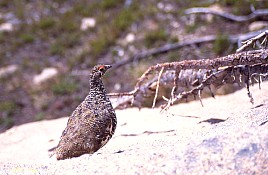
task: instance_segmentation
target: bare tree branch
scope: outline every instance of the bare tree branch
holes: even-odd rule
[[[201,37],[197,39],[184,41],[179,42],[171,44],[167,44],[163,46],[156,48],[151,49],[137,54],[133,56],[126,58],[125,58],[121,61],[117,62],[112,65],[114,69],[114,70],[120,67],[132,62],[136,62],[148,57],[153,56],[160,54],[161,54],[184,47],[196,44],[211,42],[215,41],[217,38],[217,36],[215,35],[211,35],[209,36]],[[255,36],[264,31],[265,30],[261,30],[259,31],[251,32],[244,34],[232,35],[228,36],[229,41],[234,44],[238,43],[239,47],[241,44],[239,43],[243,40],[246,40]]]
[[[147,79],[149,74],[153,73],[154,71],[158,71],[163,67],[167,70],[171,69],[175,70],[196,69],[205,69],[209,70],[214,69],[218,69],[219,67],[230,66],[244,65],[246,64],[251,65],[260,63],[264,63],[267,64],[268,58],[268,50],[266,49],[262,49],[260,50],[256,50],[243,52],[230,55],[214,59],[189,60],[185,60],[180,62],[169,62],[152,66],[140,77],[136,85],[136,89],[137,88]]]
[[[265,31],[261,33],[255,37],[252,38],[246,41],[242,42],[242,46],[236,50],[236,52],[240,52],[251,46],[252,47],[256,42],[257,41],[263,38],[264,37],[265,37],[263,41],[260,43],[263,45],[265,45],[264,42],[267,42],[268,34],[268,30],[265,30]]]
[[[121,100],[121,104],[133,104],[140,107],[147,97],[156,93],[156,85],[168,87],[173,87],[172,90],[175,89],[185,88],[181,91],[175,93],[180,94],[173,97],[173,91],[170,100],[168,100],[167,108],[175,102],[179,100],[187,97],[191,94],[195,96],[198,95],[201,102],[201,92],[206,86],[210,89],[210,85],[217,87],[229,82],[234,83],[233,79],[238,80],[242,76],[249,78],[243,78],[243,82],[247,85],[249,97],[253,100],[250,92],[248,86],[251,75],[266,76],[268,60],[268,49],[263,49],[261,50],[257,50],[247,51],[213,59],[193,60],[187,60],[179,62],[175,62],[159,64],[150,67],[139,79],[134,90],[127,94],[128,98]],[[161,74],[163,76],[154,76],[150,80],[149,75],[154,75],[161,70],[165,70],[165,73]],[[229,73],[237,71],[238,69],[240,74]],[[123,96],[124,93],[118,93],[117,96]],[[195,88],[193,88],[194,84],[199,85]],[[189,88],[193,90],[188,91]],[[227,67],[222,69],[222,67]]]
[[[232,21],[239,22],[244,22],[253,20],[259,17],[262,17],[268,15],[268,9],[258,10],[253,11],[252,13],[246,16],[240,16],[234,15],[229,13],[216,11],[209,8],[190,8],[186,10],[185,9],[185,14],[190,15],[188,14],[193,14],[202,13],[216,15],[227,19]]]

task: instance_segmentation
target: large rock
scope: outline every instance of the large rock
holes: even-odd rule
[[[48,67],[48,68],[43,69],[41,73],[37,75],[36,74],[33,78],[33,82],[35,85],[39,85],[44,82],[56,76],[57,76],[58,72],[58,70],[57,69],[52,67]]]
[[[14,30],[13,28],[14,28],[12,23],[4,23],[0,24],[0,32],[10,32]]]
[[[18,66],[13,64],[14,65],[9,65],[5,67],[0,67],[0,78],[6,77],[15,73],[16,73],[17,69],[18,71]]]
[[[173,106],[167,113],[160,113],[158,109],[145,109],[139,110],[135,108],[124,110],[117,110],[118,122],[118,126],[114,137],[100,150],[91,156],[86,155],[68,160],[56,161],[56,157],[48,158],[48,150],[57,144],[62,131],[66,127],[67,118],[63,118],[55,120],[31,123],[15,127],[0,135],[0,171],[4,174],[218,174],[268,174],[268,113],[267,109],[268,105],[268,91],[267,87],[268,83],[263,83],[260,91],[257,85],[250,89],[256,102],[253,106],[250,102],[245,88],[232,94],[211,98],[203,99],[204,108],[198,101]]]

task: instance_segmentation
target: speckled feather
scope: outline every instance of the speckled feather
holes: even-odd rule
[[[63,132],[58,145],[55,150],[57,160],[61,160],[69,158],[78,157],[84,154],[93,154],[106,144],[114,134],[117,122],[115,112],[112,106],[110,101],[106,95],[106,92],[102,80],[102,78],[108,68],[112,67],[109,65],[96,65],[91,72],[90,77],[89,94],[85,99],[75,110],[69,118],[67,126]]]

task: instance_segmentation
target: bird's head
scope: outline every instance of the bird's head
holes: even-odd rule
[[[95,66],[94,67],[92,71],[91,78],[96,79],[101,79],[107,70],[113,66],[109,65],[100,64]]]

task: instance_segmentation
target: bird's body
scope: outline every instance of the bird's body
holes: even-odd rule
[[[106,91],[102,82],[102,77],[104,74],[111,66],[107,65],[96,65],[93,69],[90,75],[90,87],[88,96],[85,99],[75,110],[69,118],[67,125],[61,136],[60,141],[57,147],[55,148],[54,153],[56,153],[57,160],[61,160],[69,158],[78,157],[84,154],[92,154],[97,151],[107,143],[114,133],[115,131],[117,121],[116,120],[116,115],[110,101],[106,95]]]

